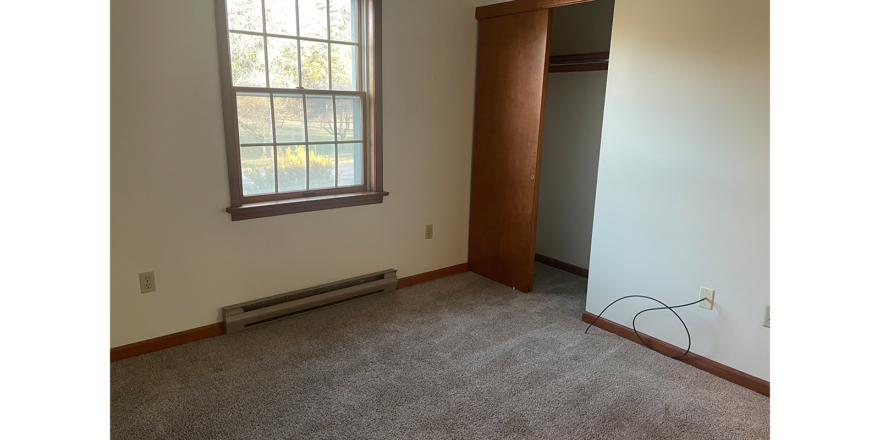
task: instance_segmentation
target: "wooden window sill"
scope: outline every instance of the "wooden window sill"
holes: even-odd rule
[[[275,201],[245,204],[239,207],[230,207],[225,210],[232,215],[232,221],[234,221],[314,211],[382,203],[385,196],[389,196],[389,192],[359,192],[343,194],[309,197]]]

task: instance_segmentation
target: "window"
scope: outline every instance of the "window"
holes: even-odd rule
[[[381,187],[381,115],[381,67],[372,61],[380,58],[380,24],[381,3],[376,0],[214,0],[217,9],[218,45],[229,173],[231,206],[227,210],[235,220],[381,202],[385,194]]]

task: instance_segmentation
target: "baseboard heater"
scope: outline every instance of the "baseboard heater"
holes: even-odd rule
[[[237,332],[255,326],[271,322],[310,310],[369,295],[394,291],[398,281],[395,268],[387,270],[273,296],[228,306],[222,308],[226,334]]]

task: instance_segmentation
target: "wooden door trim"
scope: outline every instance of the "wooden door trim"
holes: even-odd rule
[[[550,9],[556,7],[588,2],[596,0],[517,0],[478,7],[476,8],[475,15],[478,20],[506,15],[533,11],[543,9]]]

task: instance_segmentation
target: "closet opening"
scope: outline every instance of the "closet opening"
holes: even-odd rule
[[[588,268],[607,72],[609,59],[614,0],[519,0],[479,7],[476,11],[479,25],[468,257],[470,270],[520,291],[531,292],[534,288],[536,260],[585,275]]]
[[[589,2],[557,7],[553,9],[550,37],[549,62],[545,99],[544,120],[535,250],[535,261],[586,278],[588,274],[597,178],[614,6],[614,0],[598,0]],[[535,278],[536,288],[543,280],[541,269],[536,267]]]

